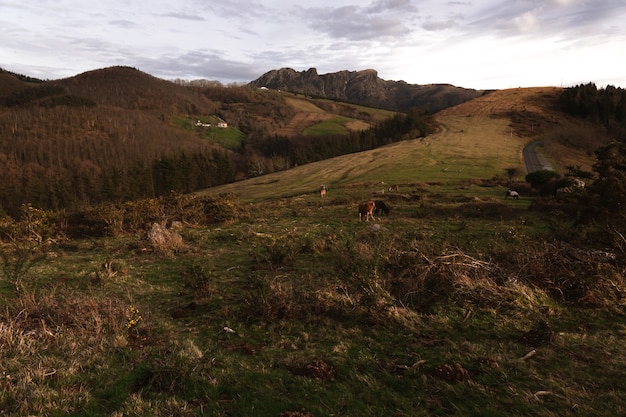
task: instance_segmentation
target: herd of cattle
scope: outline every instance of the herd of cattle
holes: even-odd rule
[[[358,208],[359,220],[364,221],[374,220],[374,214],[389,214],[390,208],[381,200],[370,200],[359,204]],[[553,194],[557,197],[565,194],[572,193],[574,189],[581,189],[585,187],[585,183],[582,181],[577,179],[572,182],[571,187],[557,188]],[[520,200],[520,195],[518,191],[510,189],[507,189],[504,199],[510,198],[516,200]],[[322,200],[326,197],[328,190],[325,185],[321,185],[319,190]],[[398,192],[399,188],[398,185],[392,185],[388,187],[388,192]],[[386,192],[384,190],[379,192],[380,193]]]
[[[383,200],[372,200],[359,204],[358,210],[359,212],[359,221],[369,221],[369,219],[374,220],[374,214],[389,214],[390,209]],[[323,200],[326,197],[328,190],[325,185],[320,185],[320,196]],[[398,185],[393,185],[388,188],[389,191],[398,191]]]
[[[384,201],[380,200],[371,200],[359,204],[358,208],[359,220],[364,221],[374,220],[374,214],[389,214],[390,209]],[[505,198],[506,200],[510,197],[517,200],[520,196],[517,191],[509,189],[506,193]],[[328,189],[325,185],[320,185],[319,192],[322,199],[326,197]],[[388,192],[398,192],[398,185],[393,185],[388,187]]]

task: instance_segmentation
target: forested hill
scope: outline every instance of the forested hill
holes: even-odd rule
[[[342,154],[370,149],[393,141],[428,134],[427,116],[413,112],[408,116],[327,101],[313,100],[282,93],[255,89],[248,86],[228,87],[216,85],[200,87],[183,86],[163,80],[129,67],[113,67],[83,73],[67,79],[43,81],[3,71],[0,75],[0,131],[5,132],[0,139],[0,174],[4,180],[0,186],[0,213],[19,214],[21,204],[30,203],[43,209],[57,209],[164,195],[172,191],[189,192]]]
[[[5,93],[0,98],[0,131],[7,133],[0,138],[0,168],[3,180],[0,190],[3,211],[15,213],[21,203],[31,203],[42,208],[61,208],[164,192],[174,184],[158,180],[169,176],[171,162],[183,154],[195,160],[198,168],[206,168],[219,158],[229,164],[231,159],[221,147],[210,141],[202,140],[192,132],[175,125],[176,117],[192,114],[212,114],[218,106],[202,94],[153,77],[131,68],[118,67],[89,72],[67,79],[34,83],[22,81],[22,88],[16,88],[15,83],[21,79],[13,76],[11,88],[0,88]],[[211,182],[207,178],[198,180],[194,184],[205,186]]]
[[[482,95],[485,91],[458,87],[448,84],[430,84],[424,85],[410,84],[403,81],[390,81],[379,78],[377,71],[371,69],[360,71],[342,71],[320,75],[315,68],[299,72],[289,68],[269,71],[249,84],[258,88],[263,87],[336,100],[346,101],[372,107],[378,107],[398,111],[407,111],[412,108],[423,109],[433,112],[467,101]]]
[[[605,88],[599,90],[593,82],[586,84],[582,84],[566,89],[560,97],[560,105],[562,109],[572,115],[584,118],[597,123],[601,123],[614,134],[615,138],[622,142],[626,142],[626,90],[609,85]]]

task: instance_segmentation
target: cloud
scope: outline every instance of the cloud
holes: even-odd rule
[[[445,20],[436,20],[429,18],[422,24],[423,28],[429,31],[440,31],[454,28],[459,26],[459,24],[453,16]]]
[[[166,17],[183,20],[205,21],[203,20],[205,20],[203,16],[198,14],[180,13],[171,12],[167,13],[161,14],[161,16]]]
[[[540,18],[539,20],[538,15],[540,12],[540,10],[534,10],[528,11],[518,16],[514,17],[512,22],[518,31],[524,33],[533,32],[541,28]]]
[[[417,7],[412,4],[411,0],[376,0],[364,9],[369,13],[381,13],[392,12],[413,13],[417,11]]]
[[[411,32],[412,18],[417,9],[407,0],[381,0],[364,7],[352,5],[333,8],[329,7],[320,7],[302,8],[299,14],[307,26],[314,31],[319,32],[333,39],[343,39],[353,41],[377,41],[405,36]]]
[[[490,32],[503,36],[516,36],[522,34],[530,34],[541,36],[570,33],[574,31],[584,31],[591,29],[598,31],[603,31],[603,25],[615,20],[616,15],[624,14],[624,0],[600,0],[593,2],[586,2],[567,0],[554,0],[542,2],[526,1],[517,0],[508,2],[499,1],[482,8],[474,10],[467,23],[467,28],[474,32]]]
[[[137,24],[134,22],[124,19],[118,19],[114,20],[110,20],[109,23],[110,25],[125,29],[129,29],[136,28]]]
[[[190,79],[199,78],[213,80],[218,80],[225,83],[241,82],[243,80],[252,80],[257,78],[261,75],[254,66],[226,58],[223,52],[218,50],[212,50],[208,51],[189,51],[176,56],[169,56],[158,58],[144,58],[138,60],[136,65],[143,71],[152,74],[157,74],[160,78],[171,79],[177,78]]]
[[[0,66],[15,65],[8,69],[45,79],[71,76],[84,71],[115,65],[133,66],[159,77],[219,79],[224,82],[249,81],[272,69],[287,67],[302,71],[315,66],[319,73],[375,68],[384,79],[402,79],[414,84],[440,82],[477,88],[497,88],[500,83],[519,85],[557,83],[561,79],[611,79],[623,85],[626,60],[620,53],[626,41],[626,30],[623,23],[626,18],[625,0],[448,0],[318,0],[314,3],[289,2],[285,0],[177,0],[152,0],[149,5],[121,0],[100,1],[86,7],[77,0],[42,0],[35,2],[0,0]],[[549,81],[537,81],[544,73]],[[527,73],[529,81],[522,81]]]

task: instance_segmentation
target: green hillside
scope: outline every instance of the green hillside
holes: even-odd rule
[[[498,178],[501,185],[505,186],[509,182],[523,182],[525,173],[521,150],[532,141],[543,140],[545,148],[552,151],[549,155],[556,171],[564,174],[567,166],[574,165],[590,172],[595,159],[591,150],[609,142],[609,138],[600,129],[568,117],[554,108],[559,89],[518,89],[495,92],[436,114],[437,132],[422,138],[402,141],[366,152],[349,154],[257,178],[210,188],[198,193],[213,195],[225,192],[234,193],[245,201],[299,195],[316,191],[321,183],[330,187],[330,195],[354,184],[369,184],[362,198],[368,198],[372,193],[379,192],[391,184],[403,184],[405,189],[426,182],[455,183],[461,181]],[[578,132],[580,143],[584,143],[584,147],[568,148],[558,139],[574,131]],[[516,122],[518,111],[525,111],[526,122]],[[505,171],[510,168],[518,172],[514,178],[508,178]]]
[[[351,416],[611,416],[623,414],[626,402],[624,301],[626,297],[624,218],[619,198],[599,200],[607,190],[602,183],[617,184],[626,148],[606,148],[594,184],[565,196],[542,195],[519,178],[504,176],[507,168],[521,168],[520,149],[526,142],[559,137],[557,128],[577,126],[542,102],[555,99],[535,91],[505,91],[436,115],[439,131],[422,139],[412,139],[190,194],[172,193],[158,197],[93,205],[73,211],[45,211],[32,205],[22,206],[18,220],[3,215],[0,224],[0,409],[5,415],[142,416],[261,416],[282,417]],[[358,203],[371,199],[390,212],[375,212],[373,221],[359,222]],[[515,186],[522,198],[504,199],[506,188]],[[328,184],[328,195],[320,197],[319,185]],[[551,155],[558,167],[566,157]],[[574,153],[582,165],[590,157]]]

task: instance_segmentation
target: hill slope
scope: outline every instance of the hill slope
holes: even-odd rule
[[[561,88],[527,88],[495,91],[437,113],[435,119],[439,125],[439,131],[425,138],[404,141],[370,151],[346,155],[257,178],[213,188],[202,193],[233,192],[248,200],[305,194],[317,190],[320,184],[326,184],[331,189],[366,183],[370,184],[369,190],[384,190],[387,184],[396,183],[409,185],[425,181],[454,181],[503,176],[507,168],[518,168],[518,180],[522,180],[525,172],[522,157],[522,149],[531,142],[542,141],[544,150],[557,170],[563,172],[568,165],[577,165],[589,171],[594,161],[592,150],[609,141],[599,128],[577,120],[558,110],[557,105]]]
[[[380,121],[393,116],[393,112],[322,100],[313,100],[286,94],[243,87],[186,87],[163,80],[129,67],[112,67],[87,72],[65,79],[40,82],[6,72],[0,73],[0,131],[10,133],[0,137],[0,171],[6,180],[0,188],[4,211],[15,213],[24,201],[48,208],[66,207],[73,204],[150,196],[173,190],[187,192],[246,176],[252,160],[261,160],[252,144],[280,135],[298,137],[309,135],[341,134],[366,129]],[[271,167],[264,167],[264,172],[282,168],[291,162],[274,160]],[[214,127],[218,121],[227,122],[227,128]]]
[[[0,131],[9,133],[0,137],[0,170],[5,180],[0,189],[4,210],[15,214],[23,202],[51,208],[160,195],[173,190],[186,192],[300,165],[300,170],[310,170],[311,174],[297,177],[303,183],[287,193],[318,186],[320,182],[342,185],[350,181],[409,182],[431,179],[485,177],[501,174],[504,168],[521,166],[520,148],[531,140],[542,140],[544,151],[555,159],[557,170],[573,164],[589,168],[592,154],[602,137],[593,129],[564,116],[555,106],[560,89],[522,89],[498,91],[488,94],[445,86],[410,86],[402,82],[390,82],[379,79],[375,71],[344,72],[319,76],[313,69],[301,74],[289,69],[268,73],[256,82],[295,83],[302,89],[317,88],[313,92],[374,103],[376,109],[333,100],[247,87],[183,87],[128,67],[114,67],[87,72],[67,79],[42,82],[4,72],[0,74]],[[425,140],[401,143],[367,154],[345,156],[339,165],[354,174],[363,172],[354,178],[336,168],[337,160],[306,168],[302,164],[343,153],[353,152],[393,141],[375,141],[354,132],[370,128],[387,120],[395,114],[380,107],[416,105],[417,95],[436,108],[460,101],[464,102],[439,113],[440,133]],[[217,121],[227,121],[228,128],[204,127]],[[428,128],[411,129],[412,137],[423,135]],[[351,141],[340,141],[348,134]]]

